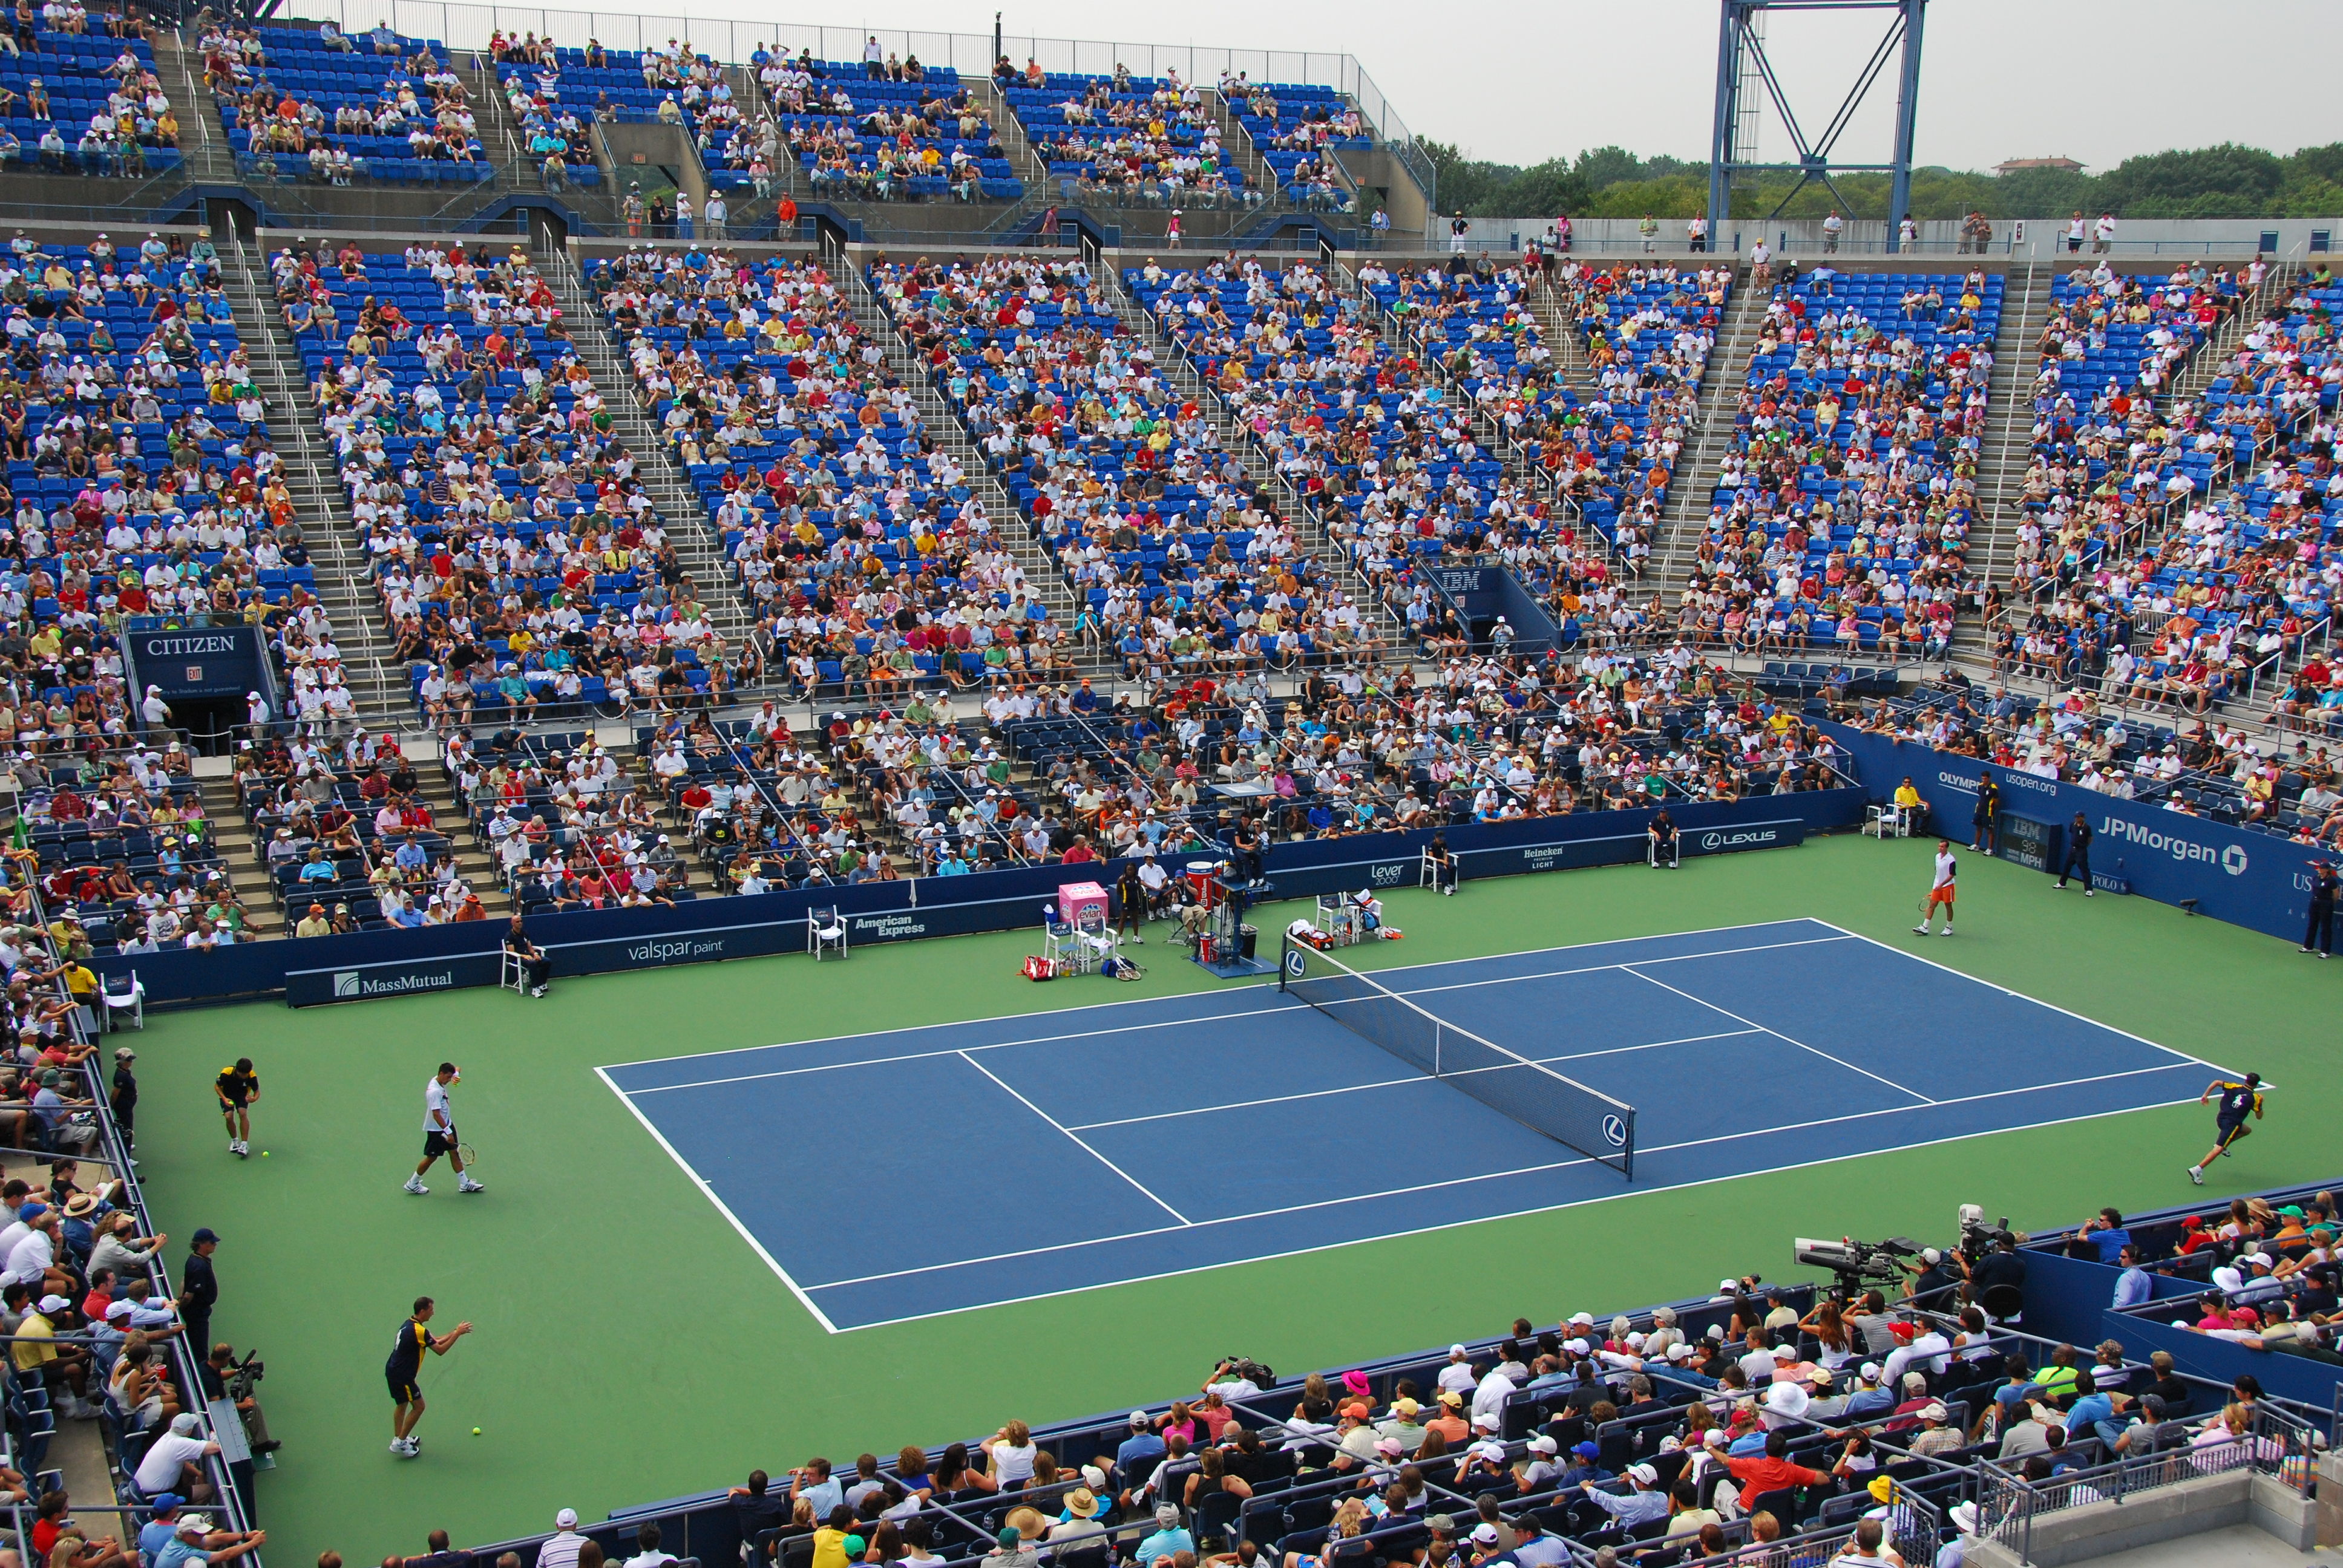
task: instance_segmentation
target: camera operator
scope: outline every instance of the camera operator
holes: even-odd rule
[[[1968,1271],[1972,1300],[1983,1306],[1989,1293],[2003,1287],[2021,1293],[2028,1268],[2025,1257],[2018,1251],[2016,1235],[2006,1229],[1996,1233],[1991,1250],[1971,1262]],[[1997,1322],[2016,1322],[2022,1314],[2014,1312],[1996,1318]]]
[[[214,1344],[198,1373],[206,1403],[225,1400],[231,1402],[243,1421],[251,1452],[256,1455],[270,1453],[281,1447],[281,1442],[269,1437],[264,1414],[254,1393],[254,1386],[265,1373],[265,1365],[250,1353],[242,1363],[236,1362],[232,1346],[226,1341]]]
[[[1955,1303],[1951,1293],[1966,1276],[1956,1255],[1950,1256],[1934,1247],[1923,1249],[1916,1261],[1904,1264],[1908,1272],[1904,1297],[1937,1311],[1949,1311]]]

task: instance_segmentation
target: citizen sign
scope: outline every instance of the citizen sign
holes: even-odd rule
[[[142,644],[145,658],[178,658],[235,652],[237,647],[236,639],[228,634],[152,636]]]

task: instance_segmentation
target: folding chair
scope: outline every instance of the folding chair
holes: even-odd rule
[[[808,952],[818,960],[833,954],[841,958],[848,956],[848,932],[840,912],[836,906],[826,909],[810,909],[808,912]]]
[[[107,977],[101,981],[100,1003],[106,1030],[111,1031],[126,1027],[143,1031],[144,989],[134,970],[123,977]]]
[[[499,987],[525,994],[528,988],[526,965],[519,956],[508,949],[500,950]]]

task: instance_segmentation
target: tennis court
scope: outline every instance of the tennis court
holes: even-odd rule
[[[2214,1065],[1929,962],[1920,956],[1820,921],[1802,919],[1373,971],[1421,1008],[1635,1108],[1634,1181],[1410,1066],[1272,983],[1003,1019],[611,1065],[598,1073],[827,1330],[853,1329],[1952,1139],[2194,1100]],[[1399,950],[1363,947],[1341,957],[1381,960]]]

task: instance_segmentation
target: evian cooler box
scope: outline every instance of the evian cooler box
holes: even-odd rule
[[[1093,912],[1093,923],[1101,929],[1111,925],[1108,893],[1105,889],[1094,882],[1084,881],[1061,885],[1058,891],[1060,922],[1070,927],[1081,927],[1086,912]]]

